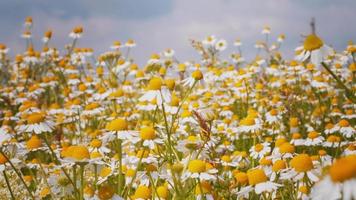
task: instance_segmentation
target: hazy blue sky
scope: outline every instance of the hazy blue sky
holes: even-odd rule
[[[6,43],[10,48],[11,53],[22,51],[24,47],[24,41],[20,37],[23,27],[23,21],[26,16],[32,16],[34,20],[34,40],[40,40],[44,31],[50,28],[54,30],[53,44],[61,48],[70,41],[68,34],[75,25],[83,25],[85,30],[83,37],[78,44],[83,47],[92,47],[99,53],[106,51],[114,40],[125,41],[129,38],[133,38],[139,45],[132,51],[139,63],[143,63],[152,53],[159,52],[167,48],[175,48],[177,57],[181,60],[191,59],[198,56],[192,49],[189,42],[190,38],[200,39],[212,34],[220,38],[225,38],[229,43],[229,51],[233,51],[232,41],[238,36],[244,44],[243,49],[246,54],[252,55],[256,52],[253,47],[255,41],[263,39],[261,31],[266,24],[272,28],[272,37],[276,37],[281,33],[285,33],[287,37],[285,45],[282,50],[286,55],[291,55],[292,51],[301,41],[300,34],[307,34],[309,30],[309,22],[311,17],[315,17],[317,22],[317,33],[329,44],[340,50],[351,40],[356,41],[356,0],[62,0],[58,1],[46,0],[0,0],[0,43]]]

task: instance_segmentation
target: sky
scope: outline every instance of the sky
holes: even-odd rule
[[[52,29],[54,33],[51,44],[62,50],[65,44],[69,44],[72,40],[67,36],[74,26],[80,25],[84,26],[84,33],[78,44],[81,47],[92,47],[97,55],[108,50],[113,41],[118,40],[123,42],[131,38],[135,40],[137,44],[131,55],[135,58],[135,63],[144,64],[151,54],[161,52],[168,48],[175,49],[176,57],[181,61],[190,60],[200,58],[190,45],[189,39],[201,40],[210,35],[214,35],[218,38],[225,38],[228,42],[228,49],[222,56],[228,57],[229,52],[237,51],[232,44],[236,38],[240,38],[243,44],[242,51],[247,57],[255,55],[256,51],[253,47],[256,41],[264,38],[261,32],[264,26],[269,25],[272,31],[271,39],[275,40],[279,34],[286,34],[286,40],[281,50],[284,55],[291,57],[295,48],[301,44],[302,39],[301,35],[311,33],[309,24],[312,17],[316,17],[316,30],[318,35],[328,44],[339,50],[344,49],[350,39],[356,41],[356,0],[350,0],[63,0],[59,1],[49,0],[0,0],[0,43],[6,44],[10,49],[10,53],[14,54],[22,52],[25,47],[25,42],[20,36],[23,30],[24,19],[28,16],[32,16],[34,21],[33,37],[38,48],[40,40],[47,29]]]

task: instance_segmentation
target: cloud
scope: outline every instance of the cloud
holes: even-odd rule
[[[346,0],[342,1],[322,0],[309,1],[305,0],[294,1],[290,0],[184,0],[131,0],[127,1],[119,0],[95,1],[97,0],[57,1],[34,0],[30,3],[26,1],[14,0],[0,2],[0,24],[3,28],[0,33],[0,42],[4,42],[16,52],[24,48],[19,37],[23,18],[28,15],[33,16],[35,21],[35,32],[38,40],[47,28],[52,28],[54,32],[54,44],[62,47],[69,42],[68,34],[73,27],[80,24],[85,28],[84,36],[78,45],[95,48],[99,53],[106,50],[114,40],[125,41],[130,38],[134,38],[139,45],[132,52],[138,63],[143,64],[150,54],[159,52],[167,48],[172,48],[176,50],[178,58],[182,60],[197,58],[198,54],[190,47],[189,38],[200,39],[212,34],[226,39],[231,43],[237,37],[243,40],[245,55],[252,57],[255,53],[254,42],[262,39],[261,30],[265,25],[270,25],[272,29],[272,41],[281,33],[285,33],[287,37],[285,45],[282,49],[286,55],[291,56],[293,50],[301,41],[300,33],[306,34],[310,32],[309,22],[312,16],[317,18],[317,31],[324,40],[339,50],[345,47],[347,41],[356,37],[356,27],[352,25],[356,15],[353,9],[356,5],[356,1]],[[225,55],[234,50],[231,44]],[[14,14],[13,9],[17,9],[19,14]]]

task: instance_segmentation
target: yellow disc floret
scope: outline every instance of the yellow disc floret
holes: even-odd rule
[[[198,173],[205,172],[206,170],[206,163],[204,161],[200,160],[192,160],[189,162],[188,169],[189,171],[193,173]]]
[[[255,185],[261,183],[266,182],[268,179],[265,173],[262,169],[253,169],[247,172],[247,173],[249,185]]]
[[[307,36],[304,41],[304,49],[308,51],[312,51],[320,48],[323,46],[323,42],[318,36],[314,34],[311,34]]]
[[[156,136],[154,128],[147,126],[149,127],[145,127],[141,128],[140,133],[140,135],[141,139],[146,140],[151,140],[155,138]]]
[[[301,172],[306,172],[312,169],[313,169],[313,165],[312,160],[310,156],[306,154],[300,154],[296,156],[290,161],[290,165],[296,170],[294,171]]]
[[[343,182],[350,179],[355,178],[356,178],[356,155],[349,155],[336,161],[330,168],[330,169],[329,173],[332,180],[332,181],[337,182]]]

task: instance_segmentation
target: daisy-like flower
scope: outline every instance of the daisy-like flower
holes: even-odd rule
[[[2,145],[9,141],[12,137],[8,132],[7,128],[3,127],[0,127],[0,147],[1,149]]]
[[[153,77],[149,82],[148,86],[147,91],[145,91],[143,95],[139,98],[139,101],[151,101],[155,99],[156,99],[158,105],[161,105],[163,101],[164,102],[170,102],[171,98],[171,95],[168,89],[164,86],[163,87],[163,82],[161,78],[157,77]]]
[[[324,146],[329,147],[337,148],[338,147],[341,145],[341,138],[339,136],[333,135],[329,135],[324,143]]]
[[[300,133],[293,133],[292,136],[292,141],[291,139],[290,143],[296,146],[300,146],[304,145],[305,141],[302,137]]]
[[[266,34],[267,35],[271,33],[271,28],[269,26],[265,26],[262,31],[262,34]]]
[[[118,50],[123,47],[123,46],[120,41],[114,41],[110,48],[114,50]]]
[[[356,190],[355,192],[356,184],[356,155],[351,155],[339,159],[334,163],[332,165],[329,169],[328,174],[319,182],[314,186],[311,193],[311,197],[316,200],[331,199],[329,200],[344,199],[344,200],[351,199],[356,199]]]
[[[266,121],[270,124],[272,124],[281,120],[282,117],[281,117],[276,109],[274,109],[270,110],[267,114],[266,112],[265,118],[266,116]]]
[[[240,39],[235,39],[234,43],[234,47],[235,46],[239,47],[242,46],[242,43]]]
[[[123,59],[119,59],[116,66],[112,68],[112,71],[117,75],[121,74],[119,73],[129,68],[130,64],[130,62]]]
[[[33,151],[40,150],[44,149],[42,147],[42,142],[40,138],[36,135],[32,135],[30,139],[26,142],[26,147],[28,151]]]
[[[195,187],[195,198],[198,200],[204,200],[202,199],[210,200],[214,200],[213,194],[211,193],[212,191],[212,187],[210,183],[206,181],[200,181]]]
[[[355,128],[351,126],[348,120],[344,119],[342,119],[342,121],[341,119],[337,125],[338,129],[338,130],[344,137],[348,138],[352,138],[355,134],[356,133]]]
[[[126,47],[131,48],[136,46],[137,45],[135,41],[132,39],[128,39],[126,43],[125,44]]]
[[[85,107],[84,111],[81,113],[85,116],[94,116],[100,114],[103,110],[104,112],[104,108],[100,107],[100,104],[96,102],[92,102],[92,103],[87,104]]]
[[[172,58],[174,56],[175,52],[173,49],[167,48],[169,49],[166,49],[163,53],[164,56],[168,58]]]
[[[5,44],[0,43],[0,54],[7,54],[9,49],[7,47]]]
[[[333,54],[333,49],[330,47],[324,44],[324,42],[315,34],[310,34],[305,38],[303,46],[297,48],[298,55],[296,58],[297,60],[304,61],[309,58],[310,58],[310,62],[314,64],[315,66],[319,66],[322,61],[328,56],[332,54]]]
[[[321,145],[324,140],[324,137],[320,135],[321,134],[315,131],[312,131],[308,133],[308,136],[306,140],[305,141],[304,145],[307,146],[316,146]]]
[[[203,45],[207,46],[210,47],[208,46],[212,46],[216,43],[216,39],[215,36],[211,35],[212,36],[209,36],[202,41]]]
[[[52,36],[52,32],[53,34],[52,30],[47,30],[49,31],[46,31],[43,38],[42,37],[42,41],[46,44],[48,43]]]
[[[288,179],[292,178],[295,180],[303,180],[304,177],[307,177],[310,181],[315,182],[319,180],[317,172],[319,172],[314,169],[314,165],[313,162],[311,158],[308,154],[299,154],[292,158],[290,162],[291,169],[281,174],[281,178],[284,179]]]
[[[335,126],[333,123],[329,123],[327,124],[326,124],[324,132],[326,135],[332,134],[338,131],[339,127]]]
[[[203,75],[201,71],[199,69],[192,72],[191,76],[183,80],[182,79],[183,86],[185,86],[192,87],[196,82],[201,80],[203,79]]]
[[[135,191],[134,195],[131,196],[131,199],[138,200],[147,200],[151,199],[152,194],[151,190],[148,186],[142,185],[140,185],[140,187],[139,185]]]
[[[140,131],[140,137],[142,141],[143,139],[143,146],[145,146],[151,149],[154,149],[156,143],[157,144],[163,144],[163,141],[157,137],[155,129],[153,127],[145,126],[147,127],[142,127]]]
[[[149,60],[147,62],[148,65],[152,65],[156,64],[160,62],[160,57],[161,59],[160,55],[155,53],[156,54],[153,54],[151,55]]]
[[[25,116],[25,124],[21,125],[17,127],[18,131],[22,132],[26,132],[40,134],[46,132],[50,132],[54,129],[55,125],[55,123],[48,118],[45,113],[39,112],[34,112]]]
[[[254,133],[260,130],[261,130],[262,126],[259,120],[256,118],[248,116],[248,117],[245,118],[241,120],[238,128],[239,132],[252,133]]]
[[[271,193],[277,190],[282,185],[269,181],[268,178],[265,173],[262,169],[258,169],[254,168],[256,169],[252,169],[247,172],[248,183],[249,185],[241,189],[241,191],[237,192],[237,197],[242,197],[249,193],[249,192],[253,191],[257,194],[260,194],[266,192],[270,194],[268,195],[272,195]]]
[[[128,130],[128,122],[123,118],[117,118],[113,120],[106,124],[106,130],[110,131],[106,133],[102,138],[105,142],[114,140],[116,138],[123,140],[130,140],[135,143],[138,141],[137,137],[137,132],[135,131]]]
[[[222,51],[226,49],[227,48],[227,44],[226,40],[220,39],[222,40],[217,41],[215,45],[215,49],[219,51]]]
[[[270,145],[270,144],[266,142],[261,144],[261,143],[255,145],[251,147],[249,151],[250,151],[250,153],[251,157],[255,159],[259,159],[263,157],[267,154],[269,154],[271,150]]]
[[[76,163],[84,163],[88,162],[90,158],[90,154],[88,149],[86,146],[80,145],[72,145],[62,150],[61,154],[64,158],[67,161],[71,163],[73,162]]]
[[[77,39],[81,37],[83,32],[83,27],[81,26],[76,26],[78,27],[74,27],[72,31],[69,35],[69,37],[74,38],[72,39]]]
[[[285,40],[285,36],[286,35],[282,34],[278,36],[277,40],[280,44],[281,43]]]
[[[183,179],[185,180],[189,178],[195,178],[201,180],[201,181],[206,180],[215,180],[216,178],[217,177],[213,174],[217,173],[217,171],[211,164],[206,162],[202,160],[190,160],[188,164],[187,170],[183,175]]]

